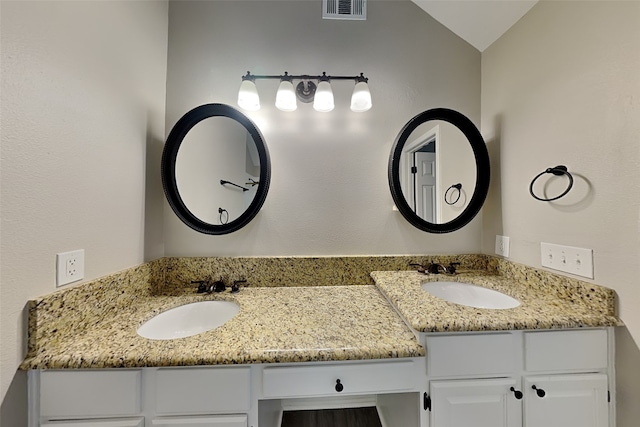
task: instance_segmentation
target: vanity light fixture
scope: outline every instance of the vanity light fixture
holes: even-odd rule
[[[251,111],[255,111],[260,109],[260,102],[258,93],[255,85],[255,81],[254,77],[248,74],[242,78],[242,83],[239,90],[238,99],[238,105],[247,110]]]
[[[288,112],[297,110],[296,93],[293,84],[293,80],[286,71],[285,74],[281,79],[281,82],[278,89],[276,96],[276,100],[275,104],[278,109]]]
[[[334,110],[334,98],[330,80],[354,80],[355,85],[351,100],[351,110],[355,112],[366,112],[372,107],[371,95],[368,86],[368,79],[361,72],[359,76],[327,76],[325,72],[320,75],[289,75],[287,71],[282,75],[252,75],[249,71],[243,76],[238,96],[238,104],[241,108],[252,111],[260,110],[260,101],[255,83],[255,79],[280,79],[280,84],[276,96],[275,104],[278,109],[289,112],[297,110],[297,100],[306,103],[312,102],[315,110],[321,112],[328,112]],[[294,87],[293,80],[300,80]]]
[[[334,101],[332,89],[330,83],[330,79],[326,75],[324,71],[322,76],[319,80],[316,91],[313,104],[313,108],[317,111],[322,112],[328,112],[334,110]]]
[[[356,78],[356,84],[352,95],[351,102],[351,110],[355,112],[363,112],[369,110],[372,106],[371,95],[368,88],[368,79],[362,75]]]

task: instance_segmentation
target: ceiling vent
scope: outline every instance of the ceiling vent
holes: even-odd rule
[[[323,0],[323,19],[354,20],[366,20],[366,0]]]

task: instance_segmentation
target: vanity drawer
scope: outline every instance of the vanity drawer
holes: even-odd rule
[[[445,335],[433,335],[427,336],[426,343],[428,366],[428,375],[435,378],[440,377],[448,377],[481,376],[511,373],[515,371],[521,352],[518,348],[520,343],[512,333],[482,333],[480,334]]]
[[[141,378],[142,374],[140,370],[129,370],[111,369],[109,370],[76,370],[42,371],[40,375],[40,413],[41,417],[55,418],[117,416],[127,416],[141,413]]]
[[[231,413],[248,411],[250,407],[250,367],[235,368],[219,367],[217,368],[159,368],[157,372],[156,393],[156,413],[160,415],[171,414],[191,414],[221,412]]]
[[[530,372],[543,371],[589,371],[606,369],[608,365],[608,344],[607,331],[603,329],[591,330],[528,332],[524,333],[525,357],[525,370]]]
[[[151,421],[151,426],[184,427],[247,427],[247,415],[218,415],[220,416],[192,417],[186,417],[157,418]]]
[[[411,360],[397,362],[363,363],[316,365],[296,367],[268,367],[263,370],[263,394],[265,398],[301,397],[358,394],[367,394],[414,390],[417,386],[417,379],[415,362]]]
[[[42,422],[39,427],[144,427],[144,418],[131,418],[129,419],[107,419],[101,420],[97,419],[89,420],[77,420],[55,421]]]

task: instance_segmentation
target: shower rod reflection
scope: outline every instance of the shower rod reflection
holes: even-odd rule
[[[249,189],[245,187],[239,185],[226,180],[220,180],[220,184],[223,185],[228,184],[239,188],[243,190],[244,191],[249,191]]]

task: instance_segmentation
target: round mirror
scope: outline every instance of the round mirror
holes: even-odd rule
[[[270,158],[264,139],[255,124],[241,112],[225,104],[207,104],[195,108],[184,115],[171,130],[164,148],[162,158],[162,183],[168,202],[175,213],[186,225],[201,233],[218,235],[230,233],[243,227],[253,219],[264,203],[270,183]]]
[[[410,223],[421,230],[434,233],[445,233],[457,230],[469,223],[479,211],[487,195],[490,176],[489,158],[485,143],[479,131],[467,117],[456,111],[443,108],[437,108],[420,113],[409,121],[400,132],[394,143],[390,156],[388,169],[390,190],[397,208]]]

